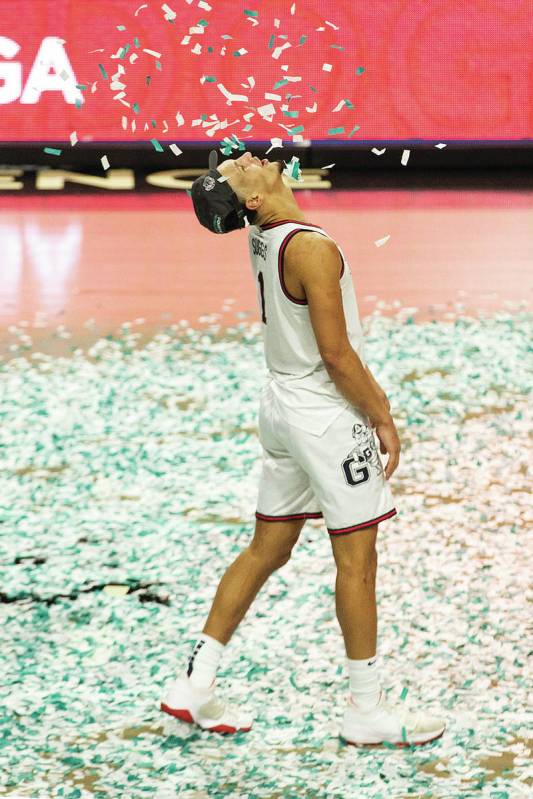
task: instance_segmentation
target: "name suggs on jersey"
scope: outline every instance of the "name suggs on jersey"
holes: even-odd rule
[[[252,250],[254,255],[258,255],[266,261],[267,255],[267,244],[258,238],[252,237]]]

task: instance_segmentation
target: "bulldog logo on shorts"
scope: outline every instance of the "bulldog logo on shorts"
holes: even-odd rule
[[[354,486],[367,482],[370,478],[374,469],[377,475],[383,474],[383,467],[378,453],[376,447],[373,431],[365,425],[360,423],[354,423],[352,431],[352,436],[355,441],[355,446],[348,454],[342,463],[342,468],[345,480],[350,485]]]
[[[204,179],[202,184],[204,189],[207,191],[209,191],[213,189],[215,185],[215,180],[212,176],[208,175]]]

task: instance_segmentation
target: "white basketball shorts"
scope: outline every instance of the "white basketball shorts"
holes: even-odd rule
[[[397,514],[392,495],[376,445],[375,436],[368,419],[351,404],[333,421],[320,437],[290,425],[284,420],[282,406],[267,387],[261,395],[258,425],[263,457],[255,517],[265,521],[287,521],[297,519],[324,518],[329,535],[343,535],[374,525]]]

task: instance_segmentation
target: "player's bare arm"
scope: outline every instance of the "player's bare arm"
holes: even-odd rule
[[[307,299],[310,318],[320,354],[327,370],[339,392],[369,418],[381,443],[381,452],[384,448],[389,455],[385,471],[386,479],[390,478],[399,463],[400,441],[386,399],[376,386],[350,343],[347,332],[339,280],[341,267],[340,253],[334,241],[314,232],[307,231],[299,233],[288,243],[285,254],[285,268],[299,280]]]

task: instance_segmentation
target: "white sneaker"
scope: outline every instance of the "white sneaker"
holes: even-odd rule
[[[340,734],[348,744],[359,746],[375,746],[388,742],[398,747],[405,747],[427,743],[441,737],[446,727],[446,723],[443,719],[430,716],[421,711],[415,713],[411,712],[404,706],[393,707],[385,701],[385,695],[383,689],[377,706],[369,711],[363,711],[356,706],[351,695],[349,695]]]
[[[252,715],[231,704],[222,701],[215,696],[216,681],[214,679],[209,689],[200,689],[193,685],[186,675],[182,675],[171,684],[160,703],[161,710],[183,721],[196,724],[205,730],[222,733],[232,733],[249,731],[253,723]]]

